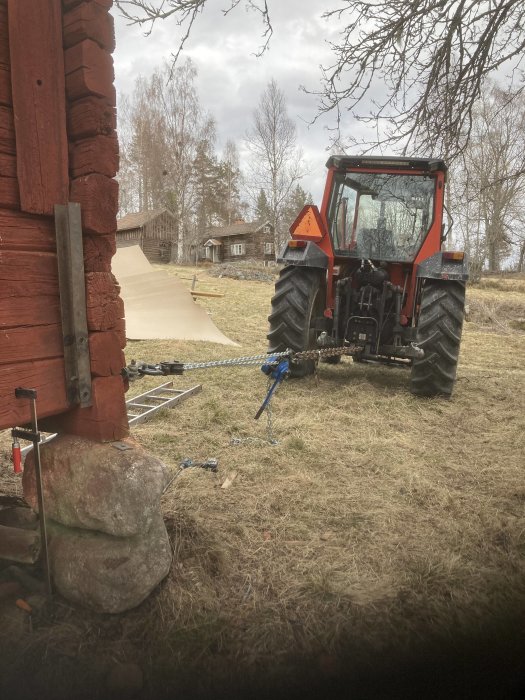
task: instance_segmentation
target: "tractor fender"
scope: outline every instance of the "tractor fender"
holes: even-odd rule
[[[284,245],[277,259],[277,262],[299,266],[323,269],[328,269],[329,259],[326,253],[317,245],[311,241],[308,241],[305,247],[290,247],[289,242]]]
[[[466,281],[469,279],[468,261],[467,255],[463,254],[462,258],[454,259],[451,252],[447,256],[447,251],[440,251],[419,263],[417,270],[417,277],[422,278],[461,281]]]

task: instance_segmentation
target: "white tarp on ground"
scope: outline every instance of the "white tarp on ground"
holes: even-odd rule
[[[203,307],[194,301],[189,290],[175,277],[162,270],[154,270],[138,245],[119,247],[112,261],[112,270],[121,288],[121,296],[124,302],[126,323],[126,337],[133,340],[162,339],[196,340],[231,345],[237,345],[223,334],[214,324]]]

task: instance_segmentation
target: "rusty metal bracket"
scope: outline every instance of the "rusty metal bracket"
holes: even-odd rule
[[[63,341],[67,399],[71,406],[80,404],[81,408],[91,406],[91,379],[86,306],[86,298],[80,204],[70,203],[66,205],[55,205],[55,225]]]

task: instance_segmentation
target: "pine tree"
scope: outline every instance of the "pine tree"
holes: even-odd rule
[[[258,196],[256,201],[255,212],[255,219],[260,222],[271,221],[271,210],[265,190],[261,188]]]

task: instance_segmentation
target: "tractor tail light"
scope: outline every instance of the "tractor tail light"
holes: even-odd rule
[[[289,248],[300,249],[306,248],[307,244],[307,241],[301,240],[291,240],[289,241],[288,242],[288,246]]]
[[[442,255],[443,259],[443,260],[456,261],[463,261],[465,256],[464,252],[452,251],[443,251]]]

